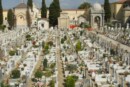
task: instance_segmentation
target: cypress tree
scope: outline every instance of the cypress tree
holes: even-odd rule
[[[49,22],[51,26],[55,26],[58,25],[58,18],[60,15],[61,10],[60,7],[59,0],[52,0],[54,1],[50,4],[49,11]]]
[[[14,26],[14,14],[12,10],[13,9],[9,9],[8,11],[7,18],[8,23],[11,28]]]
[[[28,0],[27,5],[28,7],[32,9],[33,7],[33,1],[32,0]]]
[[[82,3],[78,8],[79,9],[87,9],[87,10],[91,7],[90,3],[86,2]]]
[[[41,18],[46,18],[47,16],[47,10],[45,2],[45,0],[42,0],[42,4],[41,13]]]
[[[31,17],[28,6],[27,9],[26,14],[27,26],[30,28],[32,22]]]
[[[44,59],[43,64],[44,68],[47,68],[48,64],[47,65],[48,61],[47,59]]]
[[[110,21],[111,15],[111,10],[109,2],[109,0],[105,0],[104,4],[105,16],[105,21],[108,22]]]
[[[3,23],[3,10],[2,5],[2,1],[0,0],[0,25],[4,24]]]
[[[57,19],[60,15],[61,10],[59,0],[54,0],[55,9],[57,14]]]

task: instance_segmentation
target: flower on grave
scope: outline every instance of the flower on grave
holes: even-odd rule
[[[32,41],[32,44],[35,45],[37,43],[34,41]]]

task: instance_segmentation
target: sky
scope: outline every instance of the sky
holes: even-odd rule
[[[60,5],[62,9],[74,9],[78,8],[78,6],[82,3],[86,1],[92,4],[97,2],[102,4],[103,2],[104,4],[104,0],[60,0]],[[3,9],[9,9],[14,7],[23,1],[24,1],[26,4],[27,0],[2,0]],[[35,2],[36,6],[38,6],[40,9],[41,5],[42,0],[32,0]],[[49,6],[52,1],[53,0],[46,0],[46,4],[48,8]],[[110,0],[110,2],[113,2],[118,0]]]

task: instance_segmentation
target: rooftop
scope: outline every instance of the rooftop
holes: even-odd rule
[[[21,3],[19,4],[14,8],[27,8],[27,5],[25,3]]]

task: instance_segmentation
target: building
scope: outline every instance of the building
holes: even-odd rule
[[[13,10],[14,10],[15,17],[16,21],[16,26],[27,26],[26,14],[27,10],[27,5],[25,3],[21,3],[19,4],[16,6],[15,6]],[[64,12],[66,14],[68,18],[68,22],[67,26],[69,27],[69,25],[74,24],[76,21],[76,25],[77,23],[78,17],[84,13],[85,11],[86,10],[72,9],[62,9],[61,16]],[[37,19],[41,18],[41,10],[38,8],[37,7],[33,2],[33,6],[32,10],[30,10],[31,17],[32,21],[32,25],[36,23]],[[4,10],[3,13],[4,17],[3,20],[6,21],[7,21],[7,16],[8,10]],[[47,19],[49,16],[49,10],[47,10]],[[62,18],[61,20],[63,20]]]
[[[112,19],[116,20],[122,23],[123,24],[130,23],[130,19],[129,21],[130,17],[129,19],[130,15],[130,1],[128,0],[119,0],[119,1],[111,3],[110,5],[111,7],[111,12],[112,14],[111,15]]]
[[[14,12],[16,20],[16,25],[21,26],[27,26],[26,14],[27,10],[27,5],[23,3],[18,4],[14,9]]]
[[[94,3],[96,4],[92,4],[94,5],[90,8],[89,13],[89,17],[90,19],[89,18],[90,24],[91,26],[96,29],[104,26],[104,10],[100,4],[98,3]]]
[[[38,23],[38,28],[41,29],[49,29],[49,23],[48,19],[46,19],[42,18],[44,19],[39,19],[37,25]]]
[[[62,9],[61,15],[60,16],[58,20],[58,26],[61,28],[67,27],[68,28],[71,26],[75,26],[79,25],[79,23],[78,18],[85,13],[85,10],[83,9]]]

